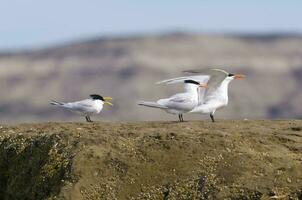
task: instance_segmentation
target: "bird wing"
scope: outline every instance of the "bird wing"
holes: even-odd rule
[[[167,85],[179,83],[184,83],[184,81],[189,79],[194,80],[200,83],[201,84],[207,84],[210,78],[210,75],[204,74],[200,75],[193,75],[180,77],[169,79],[163,80],[156,83],[157,84],[165,84]],[[199,95],[198,100],[198,104],[202,104],[203,102],[204,97],[206,92],[206,89],[204,88],[200,88],[198,89]],[[184,91],[186,91],[186,88],[184,88]]]
[[[166,84],[166,85],[178,83],[184,83],[185,80],[191,79],[201,83],[207,83],[208,79],[209,81],[210,76],[208,75],[193,75],[191,76],[186,76],[180,77],[169,79],[163,80],[156,83],[157,84]]]
[[[184,71],[185,73],[192,74],[206,74],[210,76],[210,78],[208,82],[207,83],[208,88],[207,89],[203,91],[202,90],[200,91],[204,93],[202,95],[201,93],[199,94],[203,96],[199,98],[201,99],[200,103],[203,103],[208,97],[212,96],[220,85],[223,80],[228,76],[228,72],[225,71],[220,69],[204,69],[198,70],[198,69],[196,70],[190,70]]]
[[[183,83],[185,80],[190,79],[197,81],[204,84],[207,83],[207,88],[199,88],[199,103],[197,104],[202,104],[208,96],[211,96],[217,89],[220,85],[223,80],[227,77],[228,74],[229,73],[221,69],[194,69],[192,70],[188,70],[184,71],[188,76],[179,77],[165,80],[157,82],[156,84],[168,84],[166,85],[178,83]]]
[[[181,93],[173,95],[169,98],[165,99],[161,99],[157,101],[157,103],[167,107],[170,109],[181,110],[188,111],[193,109],[196,105],[196,103],[194,103],[191,97],[186,93]]]
[[[208,75],[193,75],[191,76],[187,76],[174,78],[161,81],[160,81],[155,84],[167,84],[165,85],[180,83],[184,83],[184,81],[190,79],[190,80],[194,80],[200,83],[201,84],[207,84],[208,80],[209,82],[210,76]],[[199,93],[199,104],[201,104],[203,100],[206,90],[205,88],[200,88],[198,89]],[[184,85],[184,90],[186,93],[186,88]]]
[[[181,94],[183,93],[174,95],[171,97],[169,99],[170,102],[181,103],[185,103],[191,100],[190,99],[190,98],[187,97],[186,94]]]
[[[208,91],[212,89],[212,88],[216,89],[221,83],[228,75],[228,72],[225,71],[220,69],[203,69],[201,70],[188,70],[184,71],[185,73],[192,74],[209,75],[210,77],[209,81],[207,82],[208,86]]]
[[[94,112],[95,108],[94,109],[94,104],[93,100],[89,99],[85,99],[85,100],[73,102],[68,103],[64,104],[64,107],[68,108],[74,111],[81,112],[85,113]]]

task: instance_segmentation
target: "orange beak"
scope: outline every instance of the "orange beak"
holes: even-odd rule
[[[246,75],[239,74],[235,74],[235,75],[234,79],[238,80],[244,78],[245,76]]]
[[[201,84],[203,83],[199,84],[199,87],[204,88],[208,88],[208,85],[206,84]]]

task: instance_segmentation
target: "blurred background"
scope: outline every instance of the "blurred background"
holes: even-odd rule
[[[298,0],[265,0],[244,1],[234,0],[224,1],[214,0],[162,1],[116,0],[106,1],[100,0],[80,1],[64,0],[40,1],[28,0],[24,1],[13,0],[1,2],[0,25],[0,117],[1,123],[8,123],[42,121],[84,121],[81,117],[49,105],[49,100],[70,101],[85,99],[91,92],[113,97],[115,106],[111,108],[106,108],[102,114],[92,119],[106,121],[169,120],[177,118],[159,110],[136,106],[137,100],[156,100],[182,90],[182,85],[168,86],[160,86],[153,84],[160,80],[182,75],[181,71],[187,69],[221,68],[234,73],[242,73],[248,75],[245,79],[232,82],[229,89],[229,106],[215,114],[217,119],[302,118],[302,2]],[[208,119],[210,116],[185,115],[185,119]]]

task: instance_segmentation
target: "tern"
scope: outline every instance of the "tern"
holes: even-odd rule
[[[86,121],[88,122],[92,122],[91,118],[89,117],[95,114],[99,114],[102,111],[103,107],[103,105],[108,105],[112,106],[114,105],[107,100],[112,100],[112,98],[110,97],[102,97],[101,95],[95,94],[91,94],[89,99],[73,102],[63,103],[65,102],[60,102],[53,100],[49,103],[52,105],[58,106],[71,111],[79,114],[83,116],[85,116]]]
[[[180,122],[183,122],[183,113],[186,113],[190,111],[196,106],[198,105],[198,88],[201,87],[207,87],[206,84],[201,84],[198,82],[194,80],[187,79],[182,81],[184,84],[184,91],[185,92],[176,94],[168,98],[163,99],[159,99],[157,102],[153,102],[143,101],[138,102],[138,105],[161,109],[171,114],[177,114]]]
[[[211,69],[207,70],[189,70],[183,72],[191,74],[191,76],[187,76],[170,79],[159,82],[162,84],[170,84],[177,83],[189,78],[193,80],[198,81],[202,84],[207,84],[207,88],[199,88],[199,100],[198,105],[193,108],[189,113],[211,114],[210,115],[212,122],[215,122],[214,114],[217,110],[227,106],[228,104],[228,86],[231,81],[235,79],[240,79],[246,76],[239,74],[232,74],[220,69]]]

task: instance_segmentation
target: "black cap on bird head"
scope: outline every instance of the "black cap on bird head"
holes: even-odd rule
[[[184,83],[189,83],[197,85],[200,85],[200,83],[196,81],[192,80],[185,80]]]
[[[235,76],[235,74],[229,73],[228,76],[231,77]]]
[[[200,83],[196,81],[189,79],[188,79],[183,82],[187,84],[188,83],[196,85],[199,87],[203,88],[207,88],[207,86],[208,88],[207,83]]]
[[[88,95],[94,100],[100,100],[105,101],[105,100],[101,95],[95,94],[90,94],[92,95]]]

